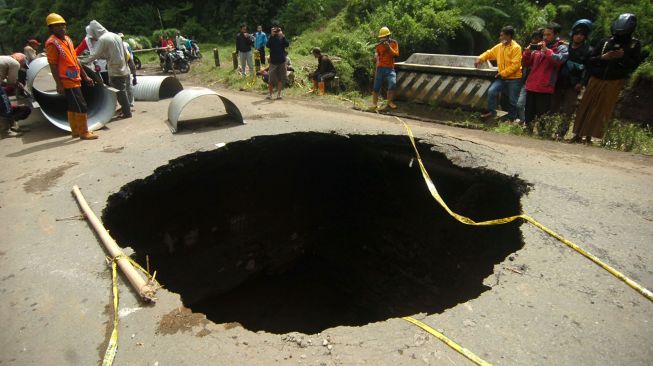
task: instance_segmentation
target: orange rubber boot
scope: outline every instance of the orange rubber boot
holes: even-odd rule
[[[75,113],[79,134],[80,139],[85,140],[93,140],[98,138],[98,136],[89,131],[88,132],[87,121],[87,114],[85,113]]]

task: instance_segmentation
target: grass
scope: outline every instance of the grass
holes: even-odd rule
[[[648,124],[643,128],[634,124],[628,123],[623,123],[617,120],[613,120],[606,132],[604,137],[601,142],[601,146],[608,149],[631,152],[647,155],[653,155],[653,135]]]

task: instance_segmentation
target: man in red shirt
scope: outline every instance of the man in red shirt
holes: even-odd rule
[[[64,18],[55,13],[50,13],[46,19],[46,23],[52,35],[47,40],[45,46],[48,62],[50,65],[51,72],[56,83],[56,89],[58,94],[65,94],[67,102],[67,115],[71,130],[72,138],[78,137],[84,140],[96,139],[99,137],[88,130],[87,121],[87,105],[81,91],[81,83],[82,79],[90,86],[94,85],[93,81],[86,75],[77,58],[73,41],[66,35],[67,27]]]
[[[399,48],[398,44],[395,40],[390,38],[391,33],[388,27],[382,27],[379,32],[379,42],[375,49],[375,54],[376,70],[373,91],[373,101],[372,109],[377,109],[378,95],[381,89],[384,77],[387,79],[387,105],[392,109],[398,108],[393,101],[394,97],[394,90],[396,86],[396,74],[394,68],[394,59],[399,56]]]

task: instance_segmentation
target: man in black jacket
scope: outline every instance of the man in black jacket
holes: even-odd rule
[[[631,36],[635,30],[637,20],[634,14],[627,13],[620,15],[611,27],[612,37],[600,41],[590,56],[588,62],[590,79],[577,112],[573,130],[574,136],[570,142],[575,143],[582,141],[582,136],[586,136],[585,143],[591,143],[591,137],[602,138],[604,130],[612,116],[620,93],[628,76],[637,68],[641,61],[641,43]]]
[[[592,22],[586,19],[580,19],[574,23],[570,34],[571,38],[571,42],[569,46],[569,55],[567,60],[561,68],[552,102],[552,113],[563,113],[569,116],[573,114],[577,103],[578,96],[583,86],[586,86],[589,79],[589,74],[587,65],[592,49],[587,40],[591,30]]]
[[[318,59],[318,66],[315,72],[309,74],[309,78],[311,79],[313,84],[313,88],[309,90],[309,93],[314,93],[318,91],[320,96],[324,95],[325,91],[325,81],[332,80],[336,75],[336,70],[332,62],[326,54],[322,54],[320,47],[313,47],[312,52],[313,56]]]
[[[246,66],[248,66],[251,73],[255,76],[255,71],[253,66],[253,62],[252,47],[255,41],[254,36],[248,33],[248,29],[247,25],[243,23],[240,28],[240,32],[236,36],[236,48],[238,52],[239,56],[241,71],[241,73],[245,78],[246,74]]]
[[[563,139],[569,129],[570,123],[568,119],[575,111],[578,103],[578,99],[583,87],[587,85],[589,78],[589,73],[587,65],[592,49],[587,39],[592,29],[592,22],[587,19],[581,19],[575,22],[570,33],[571,38],[571,42],[568,48],[568,59],[561,67],[552,100],[551,109],[551,113],[561,113],[565,115],[564,122],[560,126],[556,132],[556,139]]]

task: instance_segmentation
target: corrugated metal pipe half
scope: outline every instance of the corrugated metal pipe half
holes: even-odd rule
[[[40,71],[45,68],[50,68],[46,57],[42,57],[34,60],[30,63],[27,72],[26,87],[33,97],[33,107],[39,110],[42,114],[50,123],[63,130],[67,131],[71,130],[67,118],[67,104],[65,95],[59,94],[54,90],[40,90],[34,83]],[[91,87],[82,84],[82,93],[87,104],[88,114],[88,129],[92,131],[102,128],[107,123],[111,120],[115,112],[117,99],[115,89],[108,88],[103,85],[98,85]],[[50,75],[52,85],[54,81]]]
[[[137,85],[133,86],[133,92],[135,100],[140,101],[157,101],[161,99],[171,98],[184,89],[181,83],[177,78],[170,76],[139,76]]]
[[[225,97],[210,89],[201,87],[193,87],[179,92],[173,99],[169,105],[168,110],[168,123],[172,133],[176,133],[178,130],[178,126],[179,118],[184,108],[195,99],[205,96],[217,96],[222,102],[228,115],[232,117],[237,122],[244,124],[246,124],[238,107],[231,101]]]

